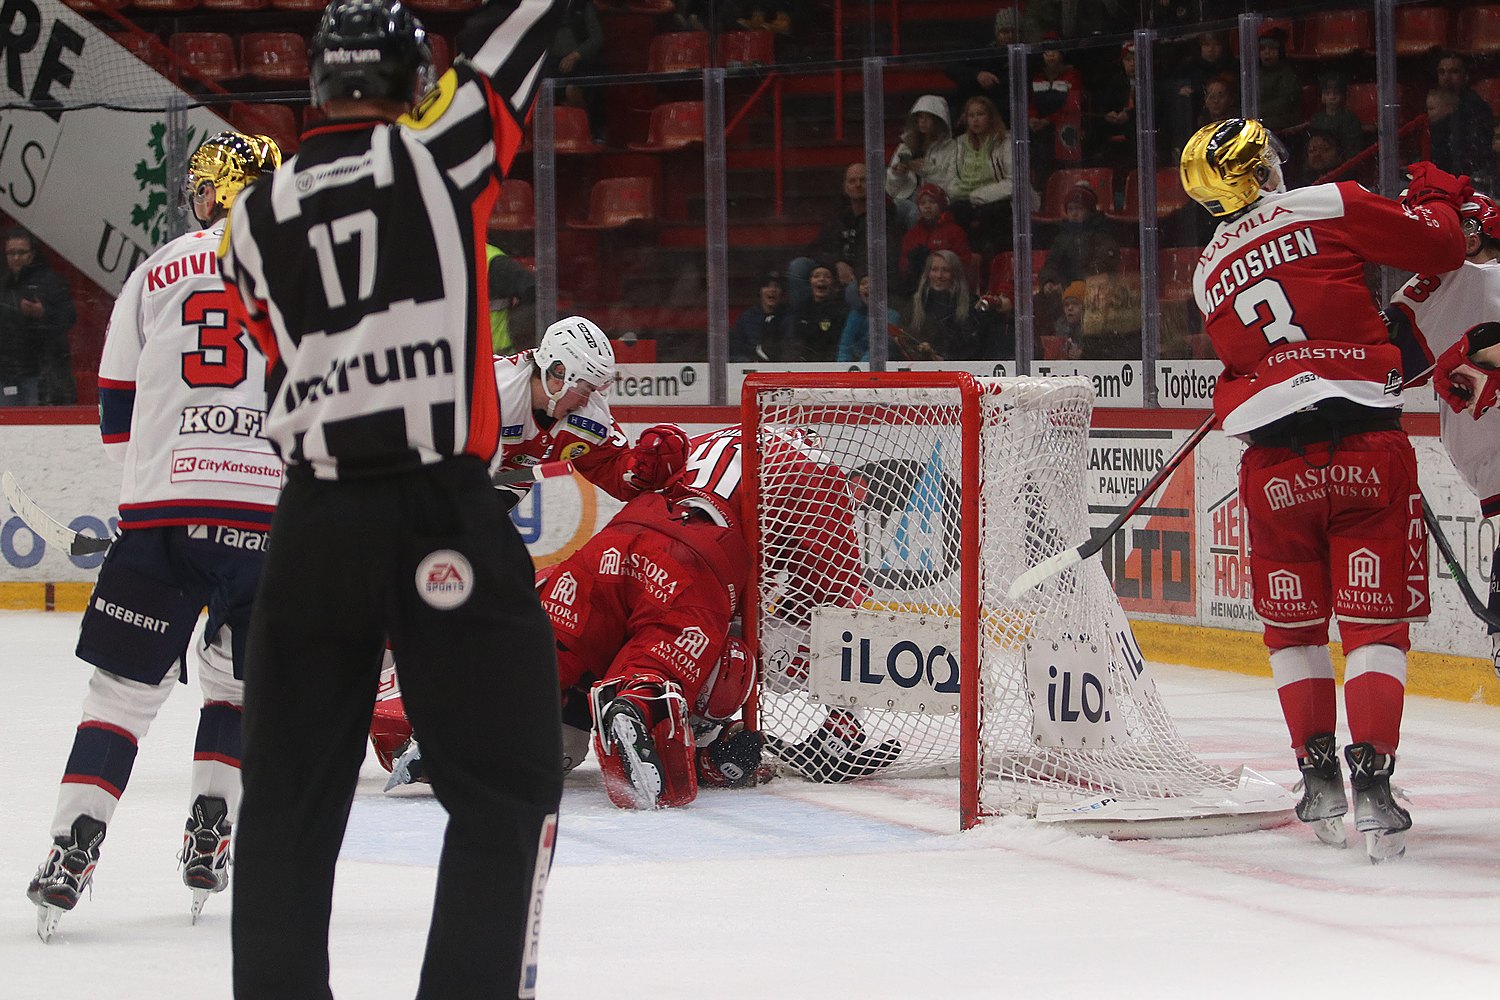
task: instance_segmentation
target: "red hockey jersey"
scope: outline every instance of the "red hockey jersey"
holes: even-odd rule
[[[1350,181],[1269,194],[1244,214],[1220,224],[1194,271],[1194,294],[1215,348],[1226,367],[1215,392],[1215,409],[1225,433],[1240,436],[1327,398],[1343,398],[1370,407],[1400,408],[1401,363],[1365,282],[1365,262],[1430,273],[1452,270],[1463,262],[1463,239],[1456,209],[1438,202],[1409,210]]]

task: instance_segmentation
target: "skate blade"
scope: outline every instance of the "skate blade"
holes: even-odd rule
[[[43,943],[48,943],[55,931],[62,917],[67,911],[50,904],[38,903],[37,932],[38,936]]]
[[[649,810],[658,808],[661,791],[661,777],[657,769],[643,762],[635,748],[635,729],[625,717],[616,718],[612,726],[617,747],[624,756],[637,809]]]
[[[194,888],[192,891],[192,901],[190,907],[190,915],[192,924],[195,926],[199,918],[208,899],[212,893],[210,890]]]
[[[1312,821],[1308,824],[1321,843],[1340,849],[1347,848],[1346,834],[1342,815],[1319,820]]]
[[[1405,831],[1368,831],[1364,834],[1367,854],[1372,865],[1397,860],[1405,855]]]

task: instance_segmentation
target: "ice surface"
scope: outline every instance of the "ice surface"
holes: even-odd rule
[[[688,998],[692,1000],[1013,997],[1247,997],[1339,995],[1352,987],[1408,997],[1492,995],[1500,975],[1500,709],[1411,698],[1396,783],[1410,790],[1415,824],[1404,861],[1372,867],[1356,843],[1343,853],[1320,845],[1301,826],[1198,840],[1113,843],[1010,819],[959,835],[954,781],[925,779],[824,787],[784,778],[755,791],[705,791],[691,808],[670,813],[625,813],[609,806],[591,764],[569,776],[544,922],[540,996],[555,998]],[[0,611],[0,786],[8,799],[0,827],[0,996],[12,1000],[209,1000],[229,997],[229,892],[212,898],[195,928],[177,866],[198,698],[196,687],[174,692],[141,749],[131,784],[105,840],[93,895],[64,919],[50,946],[38,942],[24,885],[46,852],[48,825],[88,672],[73,656],[77,614]],[[425,787],[381,793],[385,775],[371,757],[363,774],[339,871],[331,943],[334,991],[341,1000],[385,1000],[415,993],[443,815]],[[1269,679],[1157,666],[1168,709],[1198,753],[1229,768],[1243,762],[1288,786],[1297,778]]]

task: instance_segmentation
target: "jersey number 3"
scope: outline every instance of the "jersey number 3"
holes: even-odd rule
[[[185,383],[193,388],[210,387],[231,388],[239,385],[246,378],[248,353],[239,330],[231,331],[228,325],[229,311],[227,293],[221,288],[194,292],[183,303],[181,316],[184,327],[198,329],[198,350],[184,352],[182,356],[182,376]]]
[[[1259,328],[1270,344],[1307,341],[1308,337],[1304,329],[1295,322],[1293,307],[1279,281],[1267,278],[1242,289],[1234,298],[1233,307],[1240,320],[1249,329]]]

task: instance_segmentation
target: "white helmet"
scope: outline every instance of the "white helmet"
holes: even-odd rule
[[[555,416],[554,411],[559,401],[572,389],[587,393],[607,389],[614,377],[615,358],[611,342],[597,325],[584,317],[575,315],[560,320],[548,327],[533,353],[533,359],[543,378],[543,389],[549,400],[547,411],[549,416]],[[561,380],[562,386],[555,394],[549,389],[546,377],[550,375]],[[588,390],[580,390],[580,382],[587,386]]]

